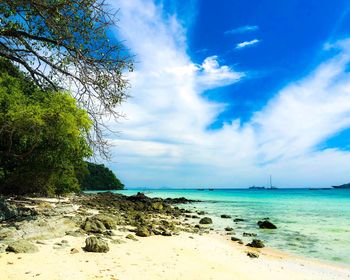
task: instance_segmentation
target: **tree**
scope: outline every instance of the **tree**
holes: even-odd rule
[[[87,142],[86,137],[91,126],[91,122],[85,110],[77,108],[75,99],[67,93],[60,91],[42,90],[7,61],[0,60],[0,193],[26,193],[59,194],[72,191],[78,191],[80,186],[76,175],[87,166],[83,160],[93,154]]]
[[[114,190],[123,189],[124,186],[111,170],[106,167],[102,164],[96,164],[87,162],[87,166],[88,172],[82,175],[79,180],[83,190]]]
[[[125,92],[128,85],[124,72],[132,71],[133,63],[121,43],[111,43],[108,39],[106,33],[110,25],[114,24],[114,14],[103,0],[1,0],[0,5],[0,56],[8,59],[20,65],[23,70],[27,72],[38,86],[42,89],[51,88],[57,91],[63,89],[72,91],[80,106],[86,109],[93,122],[93,133],[89,134],[90,142],[103,156],[107,156],[106,149],[107,143],[103,137],[103,124],[102,117],[106,115],[119,116],[115,109],[127,96]]]

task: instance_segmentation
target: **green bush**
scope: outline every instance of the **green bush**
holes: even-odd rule
[[[84,159],[93,154],[86,140],[87,134],[92,124],[86,112],[78,107],[74,98],[68,93],[40,89],[9,62],[1,59],[0,64],[0,193],[11,194],[37,193],[53,195],[79,190],[79,183],[76,177],[86,166]]]

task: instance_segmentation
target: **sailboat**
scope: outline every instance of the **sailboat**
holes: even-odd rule
[[[266,188],[270,190],[278,189],[278,188],[272,185],[272,177],[270,174],[270,188]]]

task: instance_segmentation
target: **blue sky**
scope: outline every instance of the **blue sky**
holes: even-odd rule
[[[275,184],[282,187],[326,186],[350,181],[350,77],[349,73],[350,49],[350,5],[348,1],[281,0],[230,1],[218,0],[194,1],[110,0],[111,5],[116,9],[120,9],[118,26],[113,29],[114,38],[123,41],[137,61],[135,71],[129,76],[131,99],[119,109],[126,114],[126,118],[117,123],[110,121],[110,127],[122,132],[118,137],[112,136],[110,140],[115,145],[113,149],[113,162],[108,164],[129,187],[243,187],[267,184],[269,175],[273,176]]]

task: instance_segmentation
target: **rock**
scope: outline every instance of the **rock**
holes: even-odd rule
[[[237,223],[237,222],[241,222],[246,221],[244,219],[240,218],[235,218],[233,221]]]
[[[259,258],[259,254],[254,252],[247,252],[247,256],[251,258]]]
[[[90,219],[92,218],[87,218],[85,222],[81,225],[81,227],[84,231],[92,233],[103,233],[105,230],[106,232],[106,227],[104,225],[101,221]]]
[[[70,250],[70,254],[74,254],[79,253],[79,250],[75,248],[73,248]]]
[[[164,207],[163,206],[162,202],[155,202],[151,204],[151,207],[155,210],[159,211],[163,210]]]
[[[206,217],[202,218],[199,222],[199,224],[212,224],[212,219],[208,217]]]
[[[102,233],[106,231],[107,230],[116,229],[116,223],[113,217],[102,214],[98,214],[94,216],[86,219],[85,221],[81,226],[81,228],[87,232],[96,233]]]
[[[265,246],[263,242],[264,241],[262,241],[258,239],[253,239],[252,242],[249,243],[245,246],[256,248],[264,248]]]
[[[264,220],[262,221],[258,221],[258,223],[257,223],[259,227],[259,228],[264,229],[277,229],[277,226],[273,224],[273,223],[268,220]]]
[[[172,236],[171,232],[169,231],[163,231],[162,234],[162,236]]]
[[[4,253],[6,251],[7,245],[2,243],[0,243],[0,253]]]
[[[139,227],[136,231],[136,236],[145,237],[147,237],[151,235],[150,231],[145,227]]]
[[[116,229],[116,224],[115,217],[110,216],[102,214],[98,214],[94,216],[93,215],[93,219],[102,222],[105,227],[105,228],[110,230],[112,229]]]
[[[96,237],[88,237],[85,241],[86,246],[85,244],[84,250],[88,252],[92,252],[105,253],[109,251],[109,248],[108,243],[100,238]]]
[[[231,237],[231,241],[237,242],[241,242],[242,240],[236,237]]]
[[[231,227],[225,227],[225,231],[232,232],[230,231],[234,231],[235,230]]]
[[[32,243],[26,240],[24,240],[22,239],[9,244],[7,248],[6,247],[6,251],[10,252],[19,253],[33,253],[38,252],[38,248]]]
[[[205,215],[207,213],[204,211],[198,211],[197,214],[200,215]]]
[[[166,203],[171,204],[183,204],[195,202],[201,202],[198,200],[191,200],[184,197],[179,197],[181,198],[167,198],[163,201]]]
[[[258,235],[255,233],[250,233],[244,232],[243,235],[245,237],[254,237]]]
[[[138,241],[138,240],[133,234],[129,234],[124,238],[136,241]]]
[[[6,203],[5,199],[0,198],[0,222],[3,221],[14,218],[18,215],[18,211],[17,208],[11,205],[7,202]]]
[[[227,219],[231,218],[231,216],[226,214],[222,214],[221,217],[222,218]]]

